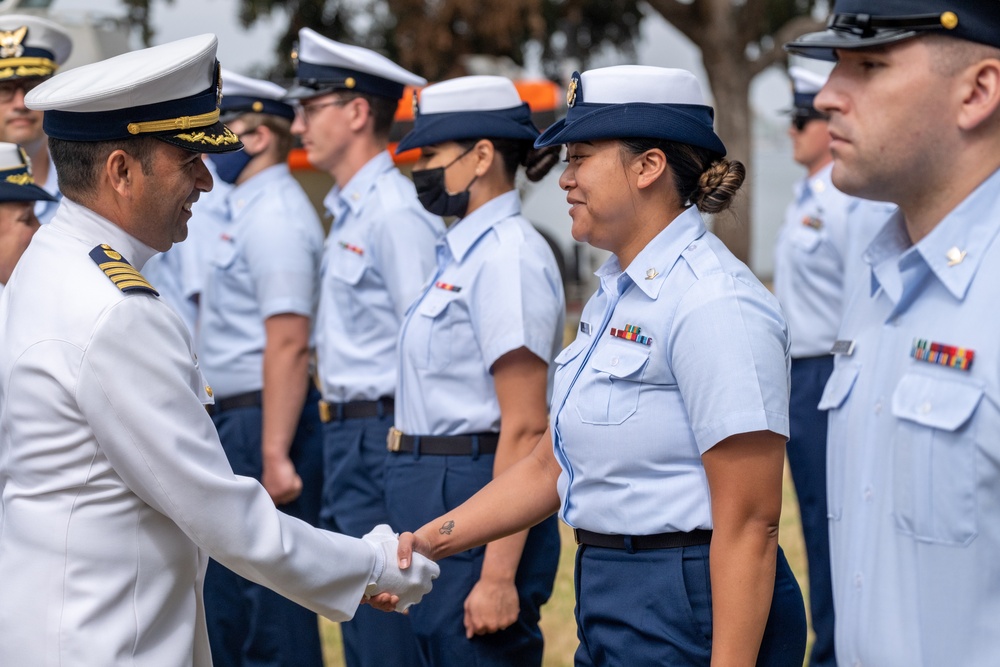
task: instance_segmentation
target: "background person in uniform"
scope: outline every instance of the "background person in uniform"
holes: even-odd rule
[[[793,200],[788,205],[775,250],[774,290],[788,323],[791,355],[790,396],[790,435],[786,449],[798,499],[808,562],[810,612],[815,636],[809,663],[815,667],[833,667],[836,663],[833,644],[834,620],[830,571],[826,492],[826,413],[817,409],[821,394],[833,368],[832,349],[843,312],[845,274],[850,232],[849,211],[856,200],[838,191],[831,183],[832,158],[826,117],[815,109],[812,102],[827,76],[797,66],[789,69],[793,90],[790,133],[794,161],[805,168],[807,173],[795,186]]]
[[[909,2],[842,0],[835,3],[829,30],[804,36],[787,47],[797,54],[838,61],[827,83],[814,102],[828,116],[834,160],[832,183],[848,194],[893,202],[900,207],[863,253],[867,274],[841,325],[834,369],[819,406],[830,411],[828,490],[837,656],[842,665],[977,666],[997,664],[1000,646],[995,620],[1000,614],[1000,394],[1000,330],[995,312],[1000,273],[1000,3],[971,0],[913,0]]]
[[[0,294],[10,278],[15,266],[28,245],[39,224],[34,212],[35,201],[53,201],[52,196],[34,183],[29,160],[25,152],[17,144],[0,143]]]
[[[39,200],[35,206],[36,216],[43,225],[54,216],[61,195],[54,166],[50,157],[43,125],[43,112],[30,109],[24,103],[27,93],[51,76],[68,58],[72,49],[72,40],[62,27],[51,21],[30,15],[9,14],[0,16],[0,140],[21,145],[32,161],[35,182],[53,196],[52,200]]]
[[[218,121],[219,85],[215,35],[203,35],[120,56],[59,75],[29,93],[27,104],[45,112],[45,127],[65,195],[54,221],[37,232],[0,299],[0,600],[0,665],[211,665],[200,584],[209,557],[335,620],[348,620],[365,593],[398,592],[400,608],[419,599],[438,570],[432,563],[402,577],[395,560],[396,539],[384,525],[362,540],[322,531],[277,511],[270,496],[255,480],[233,474],[204,405],[213,403],[183,324],[139,272],[147,258],[185,237],[191,206],[212,184],[199,153],[238,150],[240,140]]]
[[[412,183],[395,168],[387,148],[392,122],[405,85],[422,85],[427,82],[371,50],[332,41],[307,28],[300,30],[295,87],[288,96],[301,104],[292,131],[299,135],[311,165],[330,174],[337,183],[323,201],[331,221],[322,261],[320,299],[315,329],[318,373],[322,394],[321,415],[324,421],[324,481],[321,526],[358,537],[376,524],[387,523],[383,481],[386,436],[392,420],[397,373],[396,341],[403,315],[434,266],[434,243],[443,230],[441,220],[425,212],[418,202]],[[409,618],[361,609],[353,622],[342,625],[346,661],[349,667],[418,666]]]
[[[583,311],[577,339],[557,357],[549,433],[530,454],[465,504],[424,525],[413,539],[417,551],[437,559],[533,525],[558,509],[579,542],[575,574],[579,644],[575,664],[614,667],[642,665],[802,665],[807,627],[800,591],[777,543],[785,443],[788,430],[787,331],[777,301],[704,225],[700,214],[724,211],[745,178],[742,164],[725,160],[725,147],[712,129],[713,109],[705,105],[697,79],[684,70],[620,65],[574,75],[568,91],[568,115],[541,134],[535,146],[566,144],[568,165],[559,182],[567,192],[574,238],[614,253],[597,273],[602,284]],[[410,536],[401,537],[401,566],[409,561]]]
[[[209,264],[199,304],[199,335],[196,347],[202,370],[215,392],[215,404],[209,410],[234,473],[258,479],[282,511],[318,526],[322,473],[322,434],[317,405],[319,398],[309,374],[311,324],[318,296],[318,278],[323,239],[322,228],[308,197],[290,173],[286,159],[294,141],[290,129],[295,110],[281,100],[286,91],[281,86],[222,70],[222,118],[243,143],[243,151],[210,154],[219,179],[234,186],[225,197],[226,213],[203,252]],[[205,581],[206,614],[214,666],[323,667],[317,615],[265,587],[246,580],[214,560],[209,563]]]
[[[520,213],[520,199],[514,183],[518,168],[524,164],[529,180],[540,180],[557,160],[558,152],[531,150],[538,131],[511,81],[501,76],[468,76],[436,84],[423,89],[413,130],[402,139],[397,150],[422,149],[412,174],[421,203],[433,214],[458,218],[437,246],[437,269],[408,313],[400,333],[400,378],[386,474],[386,493],[391,526],[416,526],[454,508],[529,453],[547,428],[549,364],[562,345],[565,303],[559,270],[548,244]],[[560,548],[557,523],[553,516],[536,527],[441,562],[444,575],[432,603],[410,614],[425,663],[430,667],[462,665],[540,666],[544,642],[539,628],[540,608],[551,594]]]

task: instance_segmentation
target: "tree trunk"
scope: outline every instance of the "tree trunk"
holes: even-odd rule
[[[749,64],[742,53],[734,53],[732,45],[717,44],[715,48],[704,49],[702,54],[714,97],[716,131],[727,147],[727,159],[741,161],[746,168],[748,177],[729,212],[716,216],[712,230],[742,262],[748,262],[750,255],[752,201],[750,175],[752,171],[752,117],[749,100],[749,89],[752,75]]]

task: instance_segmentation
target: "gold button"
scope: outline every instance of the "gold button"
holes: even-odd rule
[[[948,11],[942,14],[940,18],[941,25],[948,30],[953,30],[958,26],[959,22],[957,15],[954,12]]]
[[[205,390],[207,394],[211,399],[214,396],[212,388],[208,385],[205,385]]]

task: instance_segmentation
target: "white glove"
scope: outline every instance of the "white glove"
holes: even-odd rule
[[[365,592],[367,598],[386,592],[400,597],[395,610],[401,612],[420,601],[423,596],[431,590],[433,580],[439,576],[440,568],[436,563],[417,553],[413,553],[410,567],[405,570],[399,570],[397,556],[398,537],[387,524],[380,524],[362,538],[375,551],[376,561],[371,580]]]

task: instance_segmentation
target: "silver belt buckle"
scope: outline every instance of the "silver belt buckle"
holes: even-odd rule
[[[387,448],[389,452],[399,452],[401,448],[401,440],[403,436],[402,432],[394,427],[391,427],[387,436]]]

